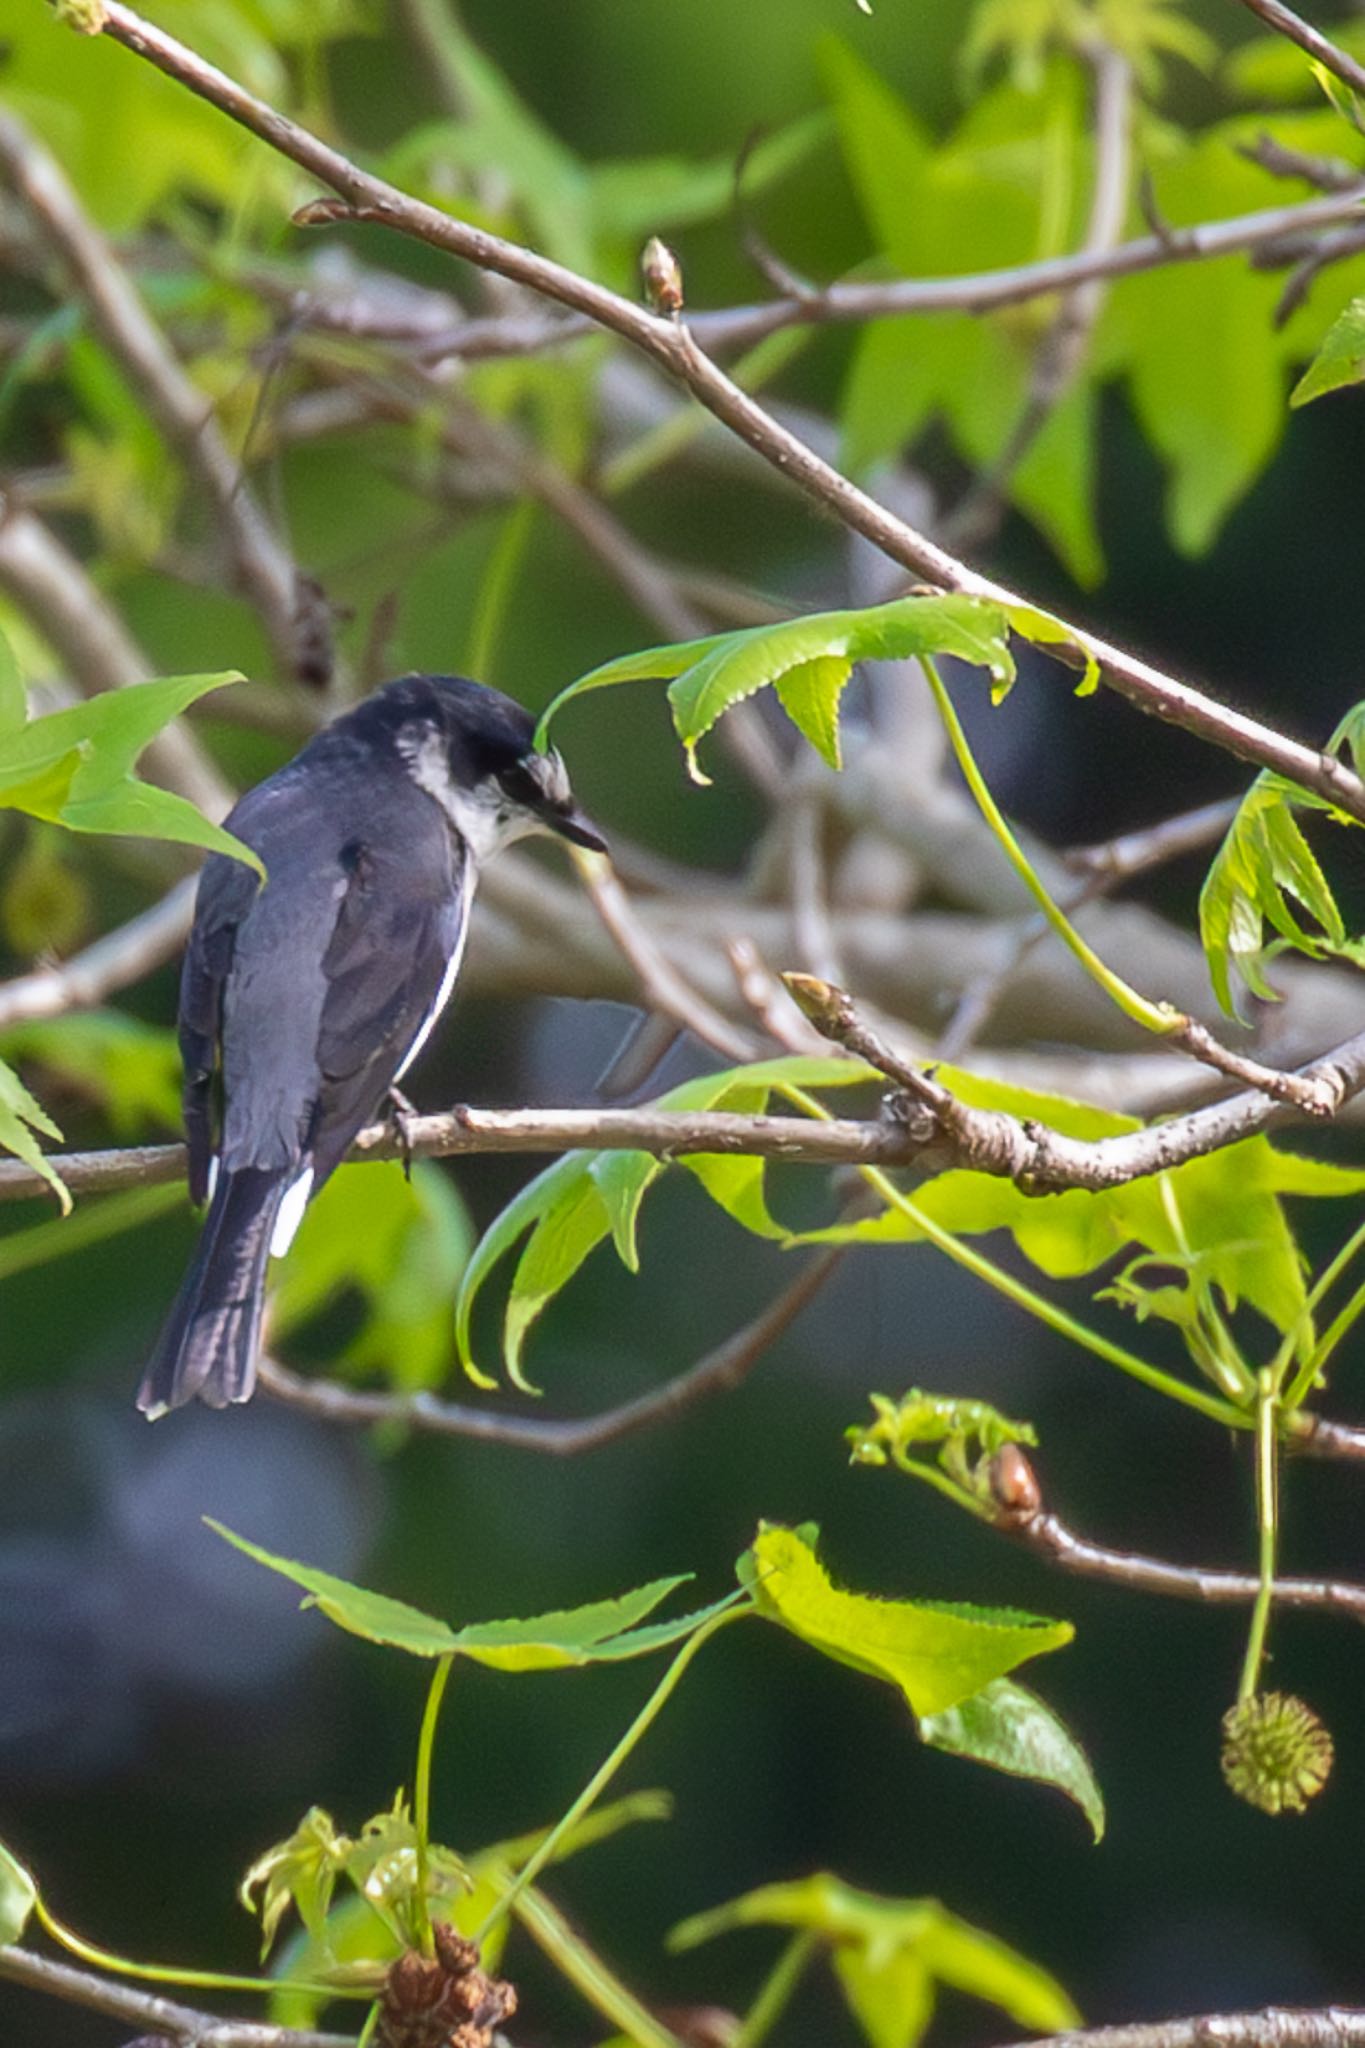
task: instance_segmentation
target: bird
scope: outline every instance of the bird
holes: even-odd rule
[[[455,987],[480,870],[500,848],[529,833],[546,832],[602,853],[606,842],[575,802],[560,754],[536,748],[533,718],[514,699],[465,677],[414,672],[379,688],[317,733],[292,760],[241,797],[224,824],[261,859],[267,879],[238,858],[214,852],[202,867],[181,977],[178,1019],[190,1195],[207,1212],[197,1247],[144,1374],[136,1404],[152,1420],[194,1399],[216,1408],[247,1401],[254,1389],[268,1258],[284,1254],[313,1198],[420,1053]]]

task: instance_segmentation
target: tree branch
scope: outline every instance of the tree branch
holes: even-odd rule
[[[318,201],[296,217],[306,225],[353,218],[376,221],[513,281],[580,313],[631,343],[686,385],[702,405],[830,514],[910,571],[938,586],[1010,604],[1021,602],[1014,593],[967,567],[866,495],[749,397],[707,356],[684,324],[660,317],[547,258],[424,204],[370,174],[253,95],[117,0],[105,0],[103,31],[206,99],[340,195],[340,202]],[[1339,760],[1280,735],[1088,632],[1072,628],[1078,643],[1099,661],[1105,682],[1136,705],[1260,766],[1275,768],[1365,823],[1365,784]],[[1347,195],[1332,195],[1298,209],[1298,219],[1340,220],[1353,209]],[[1053,279],[1053,289],[1083,281],[1073,275]]]
[[[1365,94],[1365,67],[1314,27],[1297,15],[1281,0],[1241,0],[1241,4],[1273,30],[1297,45],[1311,58],[1324,67],[1354,92]]]
[[[329,680],[331,655],[327,642],[326,610],[312,585],[299,574],[249,490],[239,466],[222,437],[210,402],[189,378],[106,241],[90,221],[56,160],[15,115],[0,111],[0,166],[74,285],[98,334],[126,375],[164,439],[212,507],[236,578],[261,618],[282,673],[312,681]]]
[[[1203,2016],[1166,2021],[1073,2030],[1060,2034],[1007,2044],[1007,2048],[1352,2048],[1365,2043],[1365,2010],[1339,2007],[1304,2009],[1269,2007],[1256,2012]]]
[[[58,1962],[16,1945],[0,1946],[0,1977],[140,2028],[158,2037],[185,2043],[187,2048],[354,2048],[353,2037],[217,2017],[158,1995]]]
[[[439,1435],[468,1438],[558,1457],[580,1456],[677,1417],[700,1400],[738,1387],[824,1284],[842,1255],[841,1247],[818,1254],[804,1266],[793,1283],[751,1321],[684,1373],[617,1407],[586,1418],[546,1419],[493,1412],[485,1406],[457,1404],[430,1393],[399,1395],[359,1391],[328,1380],[297,1375],[267,1357],[259,1362],[259,1382],[270,1395],[321,1420],[351,1425],[395,1423]]]

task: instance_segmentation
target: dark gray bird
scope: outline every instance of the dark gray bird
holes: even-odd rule
[[[602,851],[600,834],[575,806],[561,757],[535,750],[532,718],[510,698],[464,678],[413,674],[383,687],[320,733],[289,764],[245,795],[225,822],[267,866],[267,884],[241,862],[215,854],[204,864],[182,977],[179,1016],[191,1196],[210,1205],[198,1248],[145,1374],[137,1404],[152,1419],[196,1396],[213,1407],[246,1400],[253,1390],[267,1258],[287,1250],[306,1207],[423,1046],[454,988],[480,865],[503,845],[541,830]]]

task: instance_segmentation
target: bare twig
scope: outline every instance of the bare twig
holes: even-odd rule
[[[1365,2010],[1334,2007],[1311,2009],[1268,2007],[1256,2012],[1202,2016],[1165,2021],[1073,2030],[1051,2036],[1006,2044],[1006,2048],[1352,2048],[1365,2043]]]
[[[581,1455],[675,1418],[701,1400],[738,1387],[793,1322],[831,1274],[841,1255],[837,1248],[815,1256],[788,1287],[754,1319],[689,1369],[658,1387],[599,1415],[564,1420],[495,1413],[484,1406],[456,1404],[429,1393],[402,1395],[362,1392],[331,1381],[300,1377],[272,1360],[262,1359],[259,1370],[260,1383],[272,1396],[321,1419],[355,1426],[397,1422],[429,1433],[467,1438],[560,1457]]]
[[[1206,261],[1255,250],[1288,234],[1310,234],[1352,217],[1365,197],[1365,179],[1317,199],[1177,229],[1151,223],[1152,232],[1107,252],[1083,251],[999,270],[942,277],[838,283],[795,297],[692,314],[688,324],[705,346],[726,352],[750,346],[774,332],[797,325],[852,323],[950,310],[985,313],[1063,292],[1092,281],[1111,281],[1177,263]],[[421,343],[427,357],[535,353],[582,338],[594,328],[591,315],[464,323]]]
[[[0,1977],[140,2028],[154,2036],[186,2044],[186,2048],[354,2048],[353,2037],[233,2019],[226,2019],[182,2005],[165,1997],[58,1962],[16,1945],[0,1946]]]
[[[1064,855],[1065,864],[1078,873],[1102,879],[1107,888],[1203,847],[1226,830],[1236,815],[1241,799],[1233,798],[1204,805],[1168,818],[1155,826],[1124,834],[1111,840],[1073,849]]]
[[[260,615],[283,673],[300,673],[302,639],[316,634],[318,605],[248,489],[239,466],[221,436],[210,404],[184,371],[107,242],[90,221],[55,158],[14,114],[0,113],[0,166],[51,246],[85,304],[95,328],[127,376],[169,446],[211,504],[238,582]]]
[[[1024,1516],[998,1515],[992,1524],[1053,1564],[1082,1576],[1101,1579],[1131,1590],[1211,1605],[1241,1605],[1255,1600],[1260,1586],[1256,1575],[1188,1567],[1096,1544],[1076,1534],[1056,1515],[1041,1511]],[[1279,1607],[1318,1610],[1344,1615],[1365,1625],[1365,1586],[1336,1581],[1287,1578],[1276,1580],[1273,1597]]]
[[[377,221],[523,285],[586,316],[634,345],[686,385],[706,408],[829,513],[913,573],[939,586],[1014,605],[1015,594],[957,561],[848,481],[737,386],[705,353],[684,323],[660,317],[547,258],[416,200],[370,174],[259,99],[118,0],[105,0],[103,31],[198,93],[336,192],[340,200],[317,202],[298,217],[308,225],[355,218]],[[1100,662],[1105,682],[1138,706],[1258,765],[1275,768],[1365,822],[1365,784],[1341,762],[1280,735],[1088,632],[1076,629],[1076,640]],[[1299,221],[1335,222],[1351,212],[1350,195],[1330,195],[1299,208]],[[1086,257],[1053,276],[1053,289],[1108,273],[1105,259]]]
[[[160,901],[66,961],[37,969],[0,985],[0,1029],[96,1006],[117,990],[127,987],[172,957],[186,938],[193,915],[196,881],[190,877],[180,882]]]
[[[1343,159],[1312,154],[1290,146],[1268,133],[1264,133],[1253,142],[1237,145],[1238,153],[1274,176],[1302,180],[1322,192],[1340,192],[1359,189],[1360,170]]]
[[[1294,13],[1282,0],[1241,0],[1241,4],[1273,30],[1297,45],[1309,56],[1355,92],[1365,94],[1365,67],[1313,26]]]
[[[756,1056],[753,1038],[736,1027],[684,979],[636,915],[609,859],[604,856],[574,851],[576,867],[606,929],[629,962],[639,982],[644,999],[652,1010],[669,1018],[730,1061],[742,1063]]]

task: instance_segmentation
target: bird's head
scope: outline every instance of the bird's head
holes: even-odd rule
[[[539,751],[534,744],[534,721],[521,705],[495,690],[458,676],[412,675],[386,686],[367,701],[367,709],[385,726],[412,779],[440,805],[480,862],[515,839],[539,832],[552,833],[588,849],[605,852],[605,840],[575,802],[564,763],[556,750]]]

